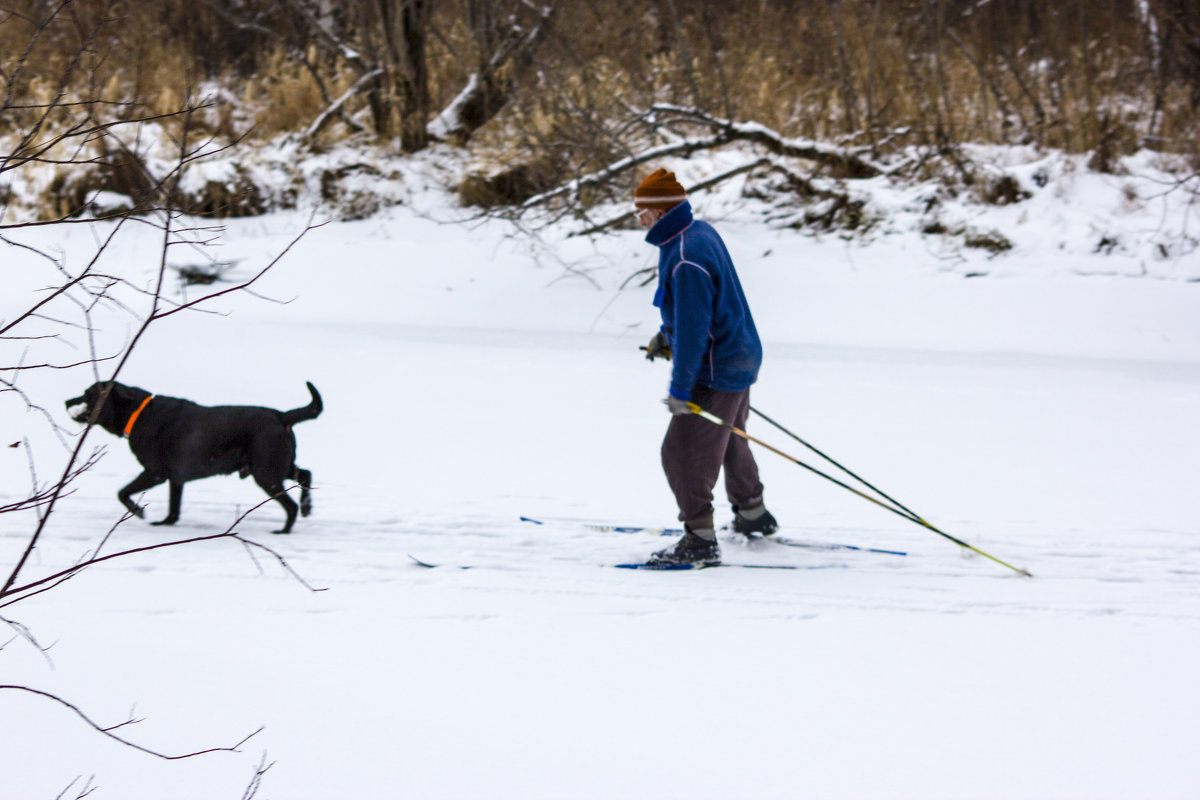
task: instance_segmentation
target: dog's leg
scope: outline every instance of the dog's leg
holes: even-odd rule
[[[118,492],[118,499],[129,512],[139,518],[144,518],[145,511],[143,507],[137,505],[132,498],[133,494],[146,491],[164,482],[165,478],[158,477],[147,471],[146,470]]]
[[[301,516],[306,517],[310,515],[312,510],[311,489],[312,475],[310,471],[294,466],[291,478],[301,486],[300,509]]]
[[[173,525],[179,520],[183,487],[183,482],[179,482],[172,480],[169,484],[169,501],[168,516],[162,520],[151,524],[158,525],[166,526]]]
[[[281,480],[273,485],[265,485],[259,480],[258,485],[284,508],[286,515],[286,520],[283,528],[272,533],[285,534],[290,533],[297,515],[298,507],[285,490]]]

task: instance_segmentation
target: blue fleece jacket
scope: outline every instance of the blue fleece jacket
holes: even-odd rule
[[[669,394],[690,401],[692,387],[698,384],[720,391],[743,391],[755,383],[762,358],[761,343],[734,266],[723,241],[711,225],[694,217],[690,204],[686,201],[667,212],[647,233],[645,241],[660,248],[657,291],[653,303],[661,310],[662,328],[671,346],[673,368]]]

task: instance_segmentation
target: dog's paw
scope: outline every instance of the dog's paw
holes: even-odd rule
[[[178,518],[167,517],[162,520],[150,523],[155,526],[170,526],[175,524],[178,520]]]

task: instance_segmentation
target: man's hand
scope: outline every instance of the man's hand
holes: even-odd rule
[[[656,357],[670,360],[671,356],[671,350],[666,335],[660,330],[655,335],[644,349],[646,353],[647,360],[653,361]]]
[[[693,413],[690,401],[683,400],[672,395],[668,395],[663,401],[673,415],[689,415]]]

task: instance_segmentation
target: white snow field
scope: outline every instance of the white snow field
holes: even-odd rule
[[[1133,232],[1155,226],[1156,208],[1114,217],[1098,192],[1050,196],[1024,220],[993,213],[1018,246],[1006,256],[948,256],[927,240],[900,232],[865,243],[775,230],[730,198],[697,198],[698,211],[716,222],[737,262],[766,350],[753,405],[951,534],[1036,576],[1030,580],[865,501],[766,450],[756,449],[770,506],[790,540],[906,551],[906,555],[721,540],[725,562],[798,568],[654,572],[614,569],[672,541],[654,532],[616,533],[586,525],[677,526],[658,458],[668,367],[637,352],[658,326],[650,287],[625,279],[657,258],[634,230],[591,241],[550,232],[537,245],[498,224],[458,224],[433,200],[310,231],[253,290],[156,323],[120,376],[124,383],[206,404],[306,405],[306,379],[324,395],[325,413],[296,427],[300,463],[315,473],[315,512],[282,537],[275,503],[255,511],[238,530],[277,551],[316,591],[230,539],[117,559],[0,613],[25,625],[48,651],[43,654],[14,632],[0,634],[0,682],[57,693],[103,725],[140,745],[169,755],[232,745],[261,727],[240,749],[169,762],[108,740],[52,700],[0,690],[0,799],[69,797],[239,799],[262,761],[271,764],[256,797],[284,800],[403,798],[687,798],[1182,800],[1200,797],[1200,511],[1200,282],[1195,252],[1147,269],[1133,256],[1093,254],[1079,227],[1043,209],[1059,208]],[[115,492],[140,471],[126,444],[97,429],[88,438],[108,451],[58,508],[26,573],[31,578],[68,566],[96,545],[122,515]],[[171,530],[134,519],[117,527],[107,551],[221,532],[263,495],[232,475],[187,484],[181,521]],[[247,278],[285,248],[308,218],[298,212],[227,222],[217,253]],[[44,483],[66,453],[40,416],[10,394],[0,403],[2,444],[29,439]],[[85,367],[23,374],[20,385],[74,432],[62,404],[96,379]],[[156,274],[158,233],[130,227],[101,263],[143,284]],[[27,251],[3,248],[13,277],[0,305],[8,319],[54,277]],[[60,250],[77,266],[95,250],[97,232],[78,226],[23,232],[22,242]],[[3,343],[4,361],[71,363],[87,354],[79,334],[69,341]],[[0,448],[0,504],[25,496],[31,479],[24,448]],[[31,516],[0,517],[0,562],[6,575],[33,527]],[[119,308],[97,310],[101,354],[128,341],[134,320]],[[831,469],[794,439],[752,416],[749,432],[811,465]],[[165,516],[165,486],[145,495],[149,520]],[[176,263],[206,258],[181,246],[170,251]],[[730,515],[718,486],[718,522]]]

